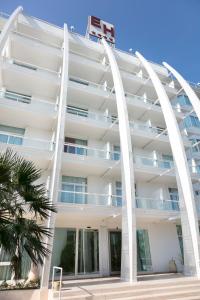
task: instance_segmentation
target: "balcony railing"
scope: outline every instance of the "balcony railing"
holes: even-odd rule
[[[88,118],[89,119],[111,124],[115,121],[113,116],[109,116],[104,114],[94,112],[90,112],[86,110],[68,106],[66,112],[77,116],[80,117]],[[141,130],[146,132],[150,132],[157,135],[161,135],[168,136],[167,130],[166,129],[158,128],[160,127],[151,126],[145,123],[139,123],[131,121],[130,122],[130,126],[132,129],[136,129]],[[118,124],[118,121],[116,117],[116,121],[115,124]]]
[[[6,91],[0,90],[0,98],[4,98],[14,101],[22,103],[30,104],[31,102],[31,96],[27,95],[23,95],[18,93],[15,93],[10,91]]]
[[[56,111],[57,106],[56,103],[51,102],[46,100],[40,99],[30,95],[25,95],[15,92],[0,90],[0,99],[5,99],[19,103],[36,105],[35,109],[36,108],[41,111],[42,111],[44,108],[45,112],[50,111]],[[6,102],[0,102],[4,104]]]
[[[120,159],[120,152],[112,151],[108,151],[100,149],[94,148],[93,148],[86,146],[69,143],[64,143],[64,152],[77,155],[88,156],[94,157],[99,159],[118,160]]]
[[[79,84],[94,88],[104,91],[106,91],[110,93],[115,94],[114,88],[108,87],[108,86],[89,81],[82,78],[77,77],[73,76],[71,76],[70,75],[69,80],[78,84]],[[140,96],[125,92],[125,96],[127,100],[131,100],[133,101],[138,100],[146,104],[148,104],[152,105],[152,109],[154,107],[160,107],[160,104],[158,100],[150,99]],[[174,109],[174,110],[178,111],[178,108],[176,104],[172,105]]]
[[[8,133],[2,132],[0,132],[0,143],[11,145],[21,146],[39,149],[41,150],[45,150],[52,151],[54,148],[54,143],[46,140],[29,138],[22,136]]]
[[[79,145],[71,143],[65,143],[64,146],[64,152],[77,155],[93,157],[100,159],[115,160],[120,160],[121,153],[117,151],[111,151],[93,148],[87,147],[88,146]],[[173,169],[174,165],[173,161],[165,160],[154,159],[154,158],[135,155],[134,157],[134,161],[138,166],[142,165],[146,167],[156,168],[165,169]]]
[[[122,205],[122,197],[120,196],[115,195],[101,194],[81,192],[77,192],[71,191],[61,190],[59,194],[59,202],[70,204],[89,205],[101,206],[116,207],[121,207]],[[179,202],[174,200],[166,200],[150,198],[138,197],[136,197],[136,207],[140,209],[156,210],[171,211],[179,211]]]
[[[169,160],[161,160],[148,157],[147,157],[136,155],[135,157],[135,161],[138,166],[142,165],[142,166],[154,168],[167,169],[173,169],[174,167],[174,162]]]

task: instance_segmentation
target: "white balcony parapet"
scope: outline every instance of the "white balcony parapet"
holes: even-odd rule
[[[1,55],[4,48],[6,44],[8,37],[10,33],[14,28],[19,15],[23,11],[23,7],[20,6],[16,8],[16,9],[7,20],[0,35],[0,55]]]
[[[21,135],[17,135],[3,132],[4,131],[0,131],[0,143],[3,144],[11,145],[16,146],[20,146],[38,149],[46,151],[46,150],[51,151],[54,149],[54,143],[51,142],[51,141],[40,139],[26,137]]]
[[[42,44],[46,46],[49,46],[55,48],[59,50],[61,50],[61,47],[56,44],[55,44],[51,42],[42,40],[33,36],[26,34],[22,32],[16,31],[15,30],[11,33],[17,36],[23,37],[24,38],[29,39],[40,44]]]
[[[183,236],[184,244],[184,270],[185,274],[189,274],[195,276],[200,277],[199,253],[199,234],[196,209],[192,185],[189,168],[181,135],[170,101],[164,88],[161,82],[152,67],[144,57],[138,52],[136,52],[136,55],[148,73],[151,79],[155,89],[160,102],[166,124],[173,155],[176,166],[177,184],[179,188],[180,199],[181,201],[181,219]]]
[[[17,66],[21,68],[22,68],[37,72],[37,71],[40,72],[44,73],[44,74],[48,73],[54,76],[58,76],[59,74],[59,72],[53,70],[38,66],[38,65],[31,64],[27,62],[19,60],[13,59],[9,59],[5,57],[3,57],[3,61]]]

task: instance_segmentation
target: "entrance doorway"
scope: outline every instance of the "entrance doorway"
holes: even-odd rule
[[[137,231],[137,271],[140,272],[145,272],[152,271],[151,255],[150,250],[149,239],[147,230],[139,229]],[[110,231],[110,270],[111,274],[119,274],[121,269],[121,232],[119,231]]]
[[[59,266],[63,268],[63,275],[73,276],[90,274],[99,272],[99,237],[98,230],[86,229],[70,229],[56,228],[54,245],[52,263]]]

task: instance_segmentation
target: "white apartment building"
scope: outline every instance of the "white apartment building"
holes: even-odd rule
[[[179,77],[165,66],[148,61],[138,53],[126,52],[110,46],[103,40],[93,40],[68,30],[66,25],[61,28],[25,14],[19,6],[10,17],[2,12],[0,16],[0,152],[9,147],[33,162],[43,171],[42,182],[46,183],[51,199],[57,207],[58,212],[50,218],[49,226],[54,228],[53,240],[49,241],[52,254],[41,269],[42,287],[47,286],[53,266],[63,267],[64,278],[108,276],[121,273],[122,280],[135,281],[138,274],[170,272],[169,263],[173,258],[179,272],[183,272],[187,275],[199,275],[199,241],[198,222],[200,210],[200,162],[200,124],[197,113],[198,105],[195,96],[200,94],[200,88],[194,84],[189,85],[184,79]],[[9,277],[9,264],[5,254],[1,254],[0,281]],[[24,271],[25,277],[30,266],[25,264]]]

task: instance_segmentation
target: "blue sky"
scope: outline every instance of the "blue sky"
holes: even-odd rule
[[[75,27],[75,31],[84,34],[86,29],[88,15],[94,15],[106,21],[115,25],[116,37],[116,47],[127,51],[131,47],[134,51],[139,50],[146,58],[159,63],[164,60],[179,70],[189,81],[200,82],[200,0],[103,0],[31,0],[0,0],[0,10],[6,12],[10,13],[19,5],[23,5],[25,13],[48,21],[63,27],[64,22]]]

